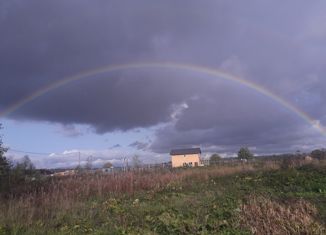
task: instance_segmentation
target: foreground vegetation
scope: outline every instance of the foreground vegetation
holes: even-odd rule
[[[192,169],[164,170],[152,172],[128,172],[105,175],[80,175],[63,178],[50,178],[29,187],[19,193],[1,199],[0,208],[0,234],[253,234],[326,234],[326,168],[325,163],[319,162],[308,164],[299,164],[295,167],[287,165],[283,166],[274,162],[267,161],[257,164],[245,164],[230,166],[215,166]]]

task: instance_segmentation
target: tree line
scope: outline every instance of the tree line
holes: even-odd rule
[[[283,154],[268,156],[259,156],[262,157],[283,158],[288,158],[302,156],[309,156],[314,159],[321,160],[326,160],[326,149],[322,148],[323,149],[316,149],[309,153],[302,153],[299,151],[293,154]],[[254,158],[254,154],[246,147],[242,147],[238,152],[237,157],[240,160],[249,160]],[[211,155],[209,159],[210,164],[212,164],[216,163],[221,160],[222,160],[222,158],[219,154],[215,153]]]

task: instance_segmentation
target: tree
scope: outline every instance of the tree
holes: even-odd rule
[[[85,169],[90,170],[93,168],[93,156],[89,156],[86,161],[85,168]]]
[[[34,165],[30,159],[28,155],[25,155],[22,159],[20,163],[17,163],[17,164],[15,168],[17,171],[24,175],[33,175],[35,171],[35,167]]]
[[[209,161],[210,165],[212,165],[219,161],[220,159],[221,161],[221,158],[218,154],[214,153],[216,154],[212,154],[210,157]]]
[[[35,167],[28,155],[25,155],[21,160],[21,161],[17,163],[14,167],[12,167],[10,175],[11,179],[10,181],[11,185],[18,185],[23,184],[27,181],[34,180],[40,177],[39,172],[35,170]]]
[[[0,137],[0,192],[8,189],[9,185],[9,180],[10,168],[11,166],[9,160],[5,157],[5,153],[6,153],[8,149],[4,147],[3,148],[3,144],[1,136]],[[0,129],[2,129],[2,125],[0,123]]]
[[[112,168],[113,166],[114,165],[110,162],[106,162],[103,166],[103,168]]]
[[[34,170],[35,170],[35,166],[34,165],[30,159],[28,155],[25,155],[22,160],[21,165],[26,172],[30,172]]]
[[[243,147],[239,150],[238,154],[238,158],[242,160],[245,159],[247,160],[253,158],[253,155],[247,147]]]
[[[140,160],[138,155],[134,155],[132,159],[132,166],[135,168],[139,168],[140,167],[142,163],[141,160]]]
[[[326,159],[326,149],[315,149],[317,150],[313,150],[311,153],[311,157],[316,159],[323,160],[321,159]]]

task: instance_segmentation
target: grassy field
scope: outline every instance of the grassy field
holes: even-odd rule
[[[289,168],[270,162],[266,162],[258,165],[249,164],[232,166],[215,166],[192,169],[164,170],[153,172],[129,172],[110,175],[83,175],[65,178],[54,178],[30,187],[14,197],[1,199],[0,212],[0,234],[254,234],[326,234],[326,165],[321,163],[304,165]]]

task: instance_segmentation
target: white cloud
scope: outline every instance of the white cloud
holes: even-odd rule
[[[184,103],[178,104],[173,105],[173,110],[170,116],[173,122],[176,122],[182,114],[184,110],[188,109],[189,107],[187,103],[186,102],[182,102]]]
[[[159,154],[137,150],[132,150],[120,148],[118,149],[106,149],[102,150],[88,149],[78,149],[66,150],[60,153],[52,153],[47,156],[43,156],[30,154],[29,156],[32,161],[37,168],[73,168],[79,165],[79,159],[81,165],[85,165],[88,157],[92,156],[93,164],[94,167],[101,167],[105,163],[109,161],[116,166],[120,166],[124,164],[124,158],[128,159],[130,165],[131,164],[133,155],[138,155],[140,159],[144,164],[148,164],[164,162],[169,160],[168,154]],[[12,161],[18,161],[22,158],[24,154],[19,154],[10,152],[6,155],[9,156]],[[78,158],[80,153],[80,159]]]

